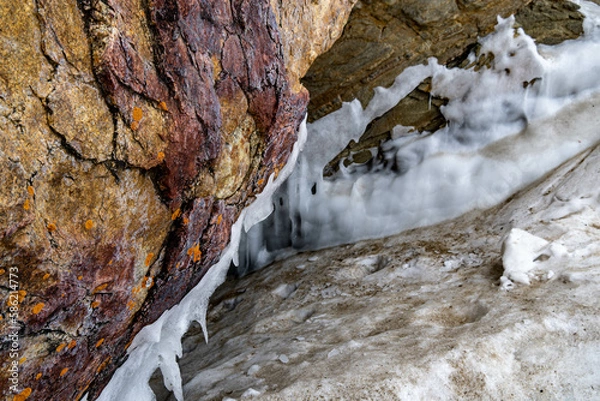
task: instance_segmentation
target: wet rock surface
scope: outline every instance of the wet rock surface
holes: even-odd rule
[[[297,80],[310,62],[336,39],[353,3],[321,2],[317,11],[308,3],[302,10],[331,18],[328,25],[315,30],[306,25],[316,21],[289,15],[282,26],[275,15],[286,14],[285,7],[273,9],[268,1],[209,2],[169,1],[64,1],[33,0],[20,3],[0,0],[0,186],[0,262],[1,332],[0,393],[5,398],[45,400],[78,400],[86,391],[93,400],[122,360],[133,335],[182,298],[197,283],[227,245],[232,223],[285,163],[295,141],[297,129],[305,113],[308,95]],[[301,29],[313,50],[309,58],[288,57],[290,33],[284,31]],[[19,384],[9,388],[9,365],[19,363]],[[18,351],[12,357],[13,343],[4,334],[18,338]]]

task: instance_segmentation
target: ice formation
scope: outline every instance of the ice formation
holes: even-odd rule
[[[444,68],[433,59],[427,65],[407,68],[390,88],[379,88],[365,110],[358,101],[344,104],[340,110],[308,126],[308,139],[303,152],[299,153],[303,141],[297,144],[289,163],[276,180],[271,179],[265,191],[242,215],[233,228],[230,244],[219,261],[180,304],[165,312],[158,321],[142,330],[130,348],[129,356],[100,396],[99,401],[151,401],[156,398],[147,382],[157,367],[162,371],[165,387],[173,392],[177,401],[183,401],[181,376],[177,362],[182,353],[181,338],[193,320],[200,322],[206,335],[205,317],[209,297],[223,281],[230,263],[238,257],[238,244],[242,236],[244,266],[265,264],[291,249],[314,249],[371,237],[379,237],[452,218],[472,209],[489,207],[503,200],[557,166],[600,140],[600,117],[594,108],[600,99],[597,89],[600,84],[600,7],[581,1],[582,10],[587,16],[583,38],[552,47],[538,46],[521,30],[513,30],[514,18],[500,19],[495,34],[481,40],[482,51],[495,53],[493,68],[476,71]],[[359,173],[344,169],[333,179],[323,180],[322,169],[352,139],[358,139],[372,120],[386,112],[427,77],[432,77],[433,94],[451,99],[442,111],[449,122],[447,127],[432,134],[409,133],[408,127],[395,127],[395,140],[386,145],[386,155],[398,168],[393,172],[383,167]],[[366,259],[352,275],[378,268],[376,263]],[[279,297],[290,296],[294,289],[286,285],[276,290]],[[291,173],[283,191],[275,192],[278,185]],[[298,310],[303,320],[313,312]],[[274,208],[274,213],[260,223]]]
[[[600,236],[600,192],[597,187],[600,170],[600,145],[571,159],[550,174],[502,204],[483,211],[472,211],[453,220],[388,237],[294,255],[242,278],[226,282],[216,293],[208,316],[212,340],[206,345],[199,330],[190,332],[184,341],[186,351],[179,362],[184,380],[184,396],[187,401],[243,400],[250,388],[261,393],[253,399],[264,401],[299,400],[600,400]],[[515,281],[511,288],[503,288],[501,276],[521,272],[525,266],[529,286]],[[167,391],[160,391],[159,401],[175,401]],[[158,377],[153,379],[153,388],[159,389]]]
[[[299,250],[318,249],[368,238],[382,237],[412,228],[436,223],[478,208],[487,208],[499,203],[567,160],[600,140],[600,115],[594,107],[600,86],[600,13],[596,5],[582,1],[582,10],[586,15],[583,37],[555,46],[538,46],[520,29],[514,29],[514,18],[499,19],[495,33],[480,40],[482,55],[491,53],[495,56],[491,68],[449,69],[430,59],[427,66],[415,66],[404,71],[390,88],[378,88],[366,110],[357,101],[345,103],[341,109],[308,126],[308,140],[295,171],[275,197],[275,212],[242,238],[241,274]],[[382,164],[367,171],[340,166],[342,171],[331,179],[322,179],[323,167],[352,140],[358,140],[372,119],[383,115],[427,77],[432,77],[432,94],[450,99],[441,110],[449,124],[434,134],[410,132],[410,127],[397,126],[393,132],[396,138],[384,145],[386,165],[394,165],[394,171]],[[476,56],[472,53],[469,61],[476,62]]]

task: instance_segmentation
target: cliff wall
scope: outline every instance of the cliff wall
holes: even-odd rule
[[[297,81],[318,54],[328,48],[339,34],[355,1],[285,2],[252,1],[124,0],[29,0],[22,2],[0,0],[0,263],[1,331],[0,394],[7,399],[78,400],[87,390],[93,400],[121,362],[133,335],[181,299],[216,261],[229,241],[230,228],[238,215],[285,164],[296,138],[296,131],[305,114],[309,94]]]

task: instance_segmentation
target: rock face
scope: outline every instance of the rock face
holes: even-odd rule
[[[125,350],[135,334],[185,295],[217,260],[229,240],[230,228],[242,209],[261,191],[270,175],[277,174],[288,158],[309,97],[298,81],[314,58],[336,40],[354,2],[290,2],[284,5],[266,1],[216,1],[158,0],[151,2],[116,0],[53,1],[37,0],[18,2],[0,0],[0,186],[0,292],[2,300],[0,331],[11,335],[1,337],[0,394],[11,399],[78,400],[87,390],[93,400],[124,357]],[[18,365],[18,375],[12,374],[10,367]],[[293,50],[311,51],[304,55]]]

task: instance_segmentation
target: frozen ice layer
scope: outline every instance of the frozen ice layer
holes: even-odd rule
[[[318,249],[364,239],[392,235],[408,229],[437,223],[460,215],[470,210],[488,208],[501,202],[600,140],[600,115],[597,111],[600,100],[600,10],[595,4],[582,2],[582,11],[586,14],[585,33],[581,38],[555,46],[537,46],[523,30],[514,28],[514,18],[499,19],[494,34],[481,39],[479,56],[491,60],[488,67],[463,69],[442,67],[432,58],[427,65],[407,68],[390,88],[377,88],[373,99],[364,110],[358,101],[344,104],[342,108],[308,126],[308,140],[288,181],[274,196],[275,212],[242,239],[240,275],[299,250]],[[395,139],[383,144],[380,153],[382,162],[358,169],[340,165],[340,172],[328,179],[323,179],[323,167],[352,140],[357,140],[372,120],[384,114],[428,77],[432,79],[432,95],[450,99],[440,110],[448,122],[447,126],[433,133],[411,132],[410,127],[397,126],[393,131]],[[472,53],[468,58],[475,66],[479,57]]]
[[[214,298],[221,300],[210,313],[212,339],[208,344],[200,343],[180,360],[184,379],[184,396],[187,401],[214,401],[229,397],[239,400],[248,389],[260,390],[260,401],[303,400],[600,400],[600,250],[600,193],[597,186],[600,169],[600,145],[576,156],[503,204],[484,211],[474,211],[444,223],[405,232],[395,236],[317,251],[293,256],[240,279],[227,281]],[[235,309],[220,313],[229,295],[245,289],[244,299]],[[284,300],[273,295],[294,282],[295,292]],[[501,284],[500,274],[516,280],[507,288]],[[201,334],[190,333],[185,341],[201,341]],[[296,320],[296,312],[311,311],[307,319]],[[530,284],[516,282],[519,275]]]
[[[553,266],[559,267],[558,265],[564,257],[568,257],[568,252],[563,245],[549,242],[544,239],[517,228],[513,228],[504,242],[502,260],[504,268],[504,274],[501,278],[503,288],[508,289],[512,288],[514,282],[529,285],[532,278],[539,278],[548,280],[554,277],[555,273],[552,269]]]

